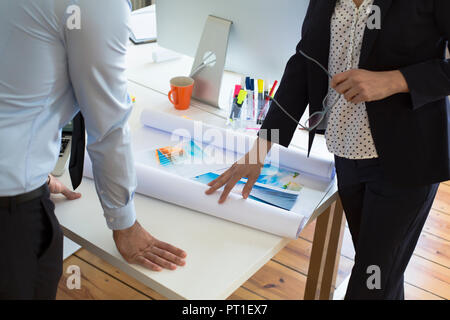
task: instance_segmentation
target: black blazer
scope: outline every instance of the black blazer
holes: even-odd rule
[[[374,4],[381,8],[381,30],[366,28],[364,36],[359,68],[374,71],[400,70],[405,77],[410,89],[410,93],[397,94],[380,101],[366,103],[370,126],[385,180],[398,184],[407,185],[428,184],[450,180],[449,143],[449,125],[450,105],[447,97],[450,93],[450,61],[444,59],[450,33],[450,0],[375,0]],[[300,119],[309,103],[311,113],[322,110],[321,102],[327,93],[329,85],[328,77],[318,66],[307,60],[297,52],[289,61],[275,98],[295,119]],[[311,0],[302,28],[302,39],[297,47],[316,59],[324,66],[328,66],[330,39],[330,20],[337,0]],[[271,140],[270,129],[279,129],[279,144],[288,146],[298,126],[273,103],[262,128],[270,131],[262,137]],[[316,132],[311,132],[309,142],[310,149]]]

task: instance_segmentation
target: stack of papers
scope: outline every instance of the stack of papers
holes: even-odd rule
[[[130,39],[134,42],[132,43],[138,44],[156,41],[157,37],[156,12],[155,5],[152,5],[135,11],[131,13],[130,28]]]

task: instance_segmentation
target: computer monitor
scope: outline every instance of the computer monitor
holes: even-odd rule
[[[257,78],[272,80],[280,80],[288,60],[295,52],[295,48],[301,37],[301,28],[310,0],[157,0],[156,5],[158,40],[160,46],[194,57],[199,55],[199,47],[205,47],[205,43],[201,44],[210,25],[206,26],[208,19],[216,17],[231,21],[226,56],[224,64],[226,70]],[[206,99],[198,98],[214,105],[214,97],[209,97],[218,95],[216,85],[204,83],[206,79],[200,75],[207,70],[202,70],[196,76],[204,90],[197,90],[197,95],[207,95]],[[217,39],[221,37],[219,29]],[[213,35],[216,30],[210,30]],[[212,38],[213,42],[218,40]]]

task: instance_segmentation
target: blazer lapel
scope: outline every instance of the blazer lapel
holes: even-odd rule
[[[366,27],[361,51],[359,66],[361,67],[364,66],[372,50],[374,44],[379,34],[380,30],[376,29],[370,29]],[[381,10],[381,28],[383,27],[383,23],[384,19],[392,4],[392,0],[374,0],[374,5],[378,6]]]

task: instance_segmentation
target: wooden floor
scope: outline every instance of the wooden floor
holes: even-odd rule
[[[417,247],[405,274],[405,291],[407,299],[431,299],[435,300],[450,299],[450,182],[441,185],[434,205],[421,236]],[[314,230],[314,224],[305,229],[298,240],[293,241],[281,251],[231,296],[230,299],[302,299],[306,280]],[[81,290],[69,290],[66,286],[66,279],[67,275],[63,275],[59,287],[57,299],[164,299],[166,298],[130,277],[84,249],[81,249],[64,262],[64,271],[70,265],[78,265],[82,273]],[[353,265],[354,251],[349,232],[346,228],[340,261],[337,287],[350,274]]]

